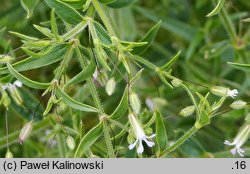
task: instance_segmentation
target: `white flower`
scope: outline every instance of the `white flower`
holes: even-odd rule
[[[233,90],[228,89],[227,93],[227,97],[228,96],[234,99],[234,96],[235,98],[238,94],[238,90],[237,89],[233,89]]]
[[[155,143],[148,140],[150,138],[152,138],[156,136],[156,134],[154,134],[150,136],[146,136],[145,132],[137,119],[131,112],[128,117],[134,133],[136,137],[136,141],[132,144],[131,143],[128,147],[130,150],[134,148],[137,144],[138,142],[139,144],[139,145],[137,149],[137,153],[139,154],[143,153],[144,149],[142,142],[143,140],[149,147],[153,147],[155,144]]]
[[[243,156],[244,151],[241,147],[247,140],[250,134],[250,125],[246,125],[238,134],[232,143],[231,143],[227,140],[224,141],[224,144],[227,145],[231,146],[235,146],[232,150],[231,148],[231,152],[234,156],[236,153],[236,152],[241,156],[243,157],[244,155]]]
[[[7,85],[2,85],[2,87],[5,91],[7,88],[11,89],[15,89],[15,87],[20,87],[18,88],[22,87],[22,82],[21,82],[18,80],[16,80],[13,84],[9,83],[5,84]]]
[[[219,96],[223,97],[226,93],[227,98],[228,97],[235,98],[237,96],[238,92],[238,90],[236,89],[231,90],[228,88],[221,86],[214,86],[211,88],[211,92],[216,95]]]

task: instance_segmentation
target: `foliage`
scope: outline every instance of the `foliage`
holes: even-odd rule
[[[224,139],[231,140],[249,130],[249,98],[250,94],[249,67],[249,17],[247,12],[250,7],[249,1],[220,0],[212,2],[208,0],[199,1],[173,0],[146,1],[138,0],[15,0],[11,1],[3,0],[0,10],[0,137],[0,156],[4,157],[7,151],[8,156],[21,157],[175,157],[232,157],[228,147],[223,144]],[[250,143],[245,139],[240,142],[245,151],[244,156],[250,157]],[[227,140],[226,145],[232,145]]]

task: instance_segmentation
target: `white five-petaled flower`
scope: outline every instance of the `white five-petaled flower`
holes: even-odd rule
[[[236,153],[236,152],[241,156],[243,157],[244,155],[243,156],[244,151],[241,147],[248,139],[250,135],[250,124],[249,124],[245,126],[238,134],[232,143],[231,143],[227,140],[224,141],[224,144],[227,145],[231,146],[235,146],[232,150],[231,148],[231,152],[234,156]]]
[[[136,137],[136,141],[132,144],[131,144],[128,146],[130,150],[134,148],[137,144],[138,142],[139,144],[139,145],[137,149],[137,153],[139,154],[143,153],[144,149],[142,142],[143,140],[149,147],[153,147],[155,144],[155,143],[148,140],[150,138],[152,138],[156,136],[156,134],[152,134],[151,136],[146,136],[145,132],[142,127],[139,121],[135,116],[135,115],[131,113],[128,115],[131,126],[134,133]]]

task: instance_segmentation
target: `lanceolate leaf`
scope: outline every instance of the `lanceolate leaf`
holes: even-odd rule
[[[168,61],[165,65],[161,67],[161,70],[169,70],[171,67],[176,61],[178,59],[181,52],[180,50],[173,58]]]
[[[40,0],[21,0],[21,4],[23,7],[27,12],[27,18],[30,18],[32,16],[33,12],[33,11],[35,7],[39,1]]]
[[[94,59],[91,59],[91,61],[89,65],[78,74],[73,78],[69,80],[67,84],[66,83],[65,87],[68,86],[76,84],[82,82],[86,80],[94,74],[96,67]]]
[[[33,25],[34,27],[44,35],[50,38],[54,37],[53,36],[50,30],[47,28],[37,25]]]
[[[29,70],[38,68],[46,66],[54,63],[62,59],[67,49],[67,46],[63,45],[62,45],[55,47],[53,51],[51,51],[51,53],[41,58],[31,57],[28,58],[13,64],[12,65],[15,70],[19,72]],[[0,68],[0,74],[8,74],[9,72],[7,68],[8,67],[3,67],[5,68]]]
[[[156,140],[160,148],[160,150],[163,150],[167,148],[168,144],[168,139],[166,130],[163,117],[162,117],[161,113],[157,110],[155,111],[156,117]]]
[[[116,120],[122,117],[126,112],[128,108],[128,89],[126,86],[126,90],[125,88],[124,93],[120,102],[118,106],[115,111],[114,111],[110,117],[111,119]]]
[[[105,4],[109,4],[117,1],[118,0],[100,0],[98,1]]]
[[[92,106],[81,103],[73,99],[64,92],[61,88],[57,86],[56,91],[56,95],[60,98],[62,98],[62,101],[68,105],[69,106],[75,109],[88,112],[99,112],[98,109]]]
[[[72,7],[76,9],[82,9],[84,4],[85,4],[87,0],[61,0],[66,3]]]
[[[146,52],[146,50],[154,40],[160,28],[161,22],[161,21],[157,23],[146,35],[147,36],[143,36],[145,37],[139,41],[142,42],[146,42],[149,44],[143,45],[144,46],[133,48],[135,49],[131,52],[134,54],[142,54],[145,50]]]
[[[211,11],[208,15],[207,13],[206,17],[210,17],[215,15],[218,14],[222,7],[223,7],[225,0],[219,0],[218,4],[216,6],[213,11]]]
[[[108,45],[112,43],[108,33],[107,32],[98,22],[94,21],[94,24],[96,32],[98,37],[103,43]]]
[[[98,139],[102,134],[103,133],[102,124],[103,123],[99,123],[99,124],[90,130],[81,140],[78,146],[74,156],[75,158],[79,158],[82,157],[82,156],[86,150],[88,150]]]
[[[232,67],[243,71],[250,72],[250,64],[245,64],[230,62],[227,63]]]
[[[138,0],[118,0],[108,5],[109,7],[116,8],[120,8],[128,6],[137,1]]]
[[[79,13],[73,8],[67,4],[62,2],[58,0],[44,0],[50,7],[55,9],[56,14],[64,21],[69,24],[73,25],[77,25],[78,23],[82,21],[83,18],[82,17],[80,13]]]
[[[27,78],[19,73],[9,64],[7,64],[8,69],[10,73],[20,81],[27,86],[32,87],[30,88],[41,89],[45,89],[49,87],[50,85],[50,83],[42,83],[34,81],[33,81]]]

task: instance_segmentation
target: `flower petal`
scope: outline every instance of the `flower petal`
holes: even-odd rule
[[[228,145],[231,146],[236,144],[232,143],[231,143],[227,140],[225,140],[224,143],[226,145]]]
[[[234,148],[230,150],[233,155],[235,155],[237,150],[236,146],[235,148]]]
[[[245,152],[243,149],[239,148],[237,148],[237,153],[242,157],[244,157],[243,153]]]
[[[22,82],[21,82],[18,80],[16,80],[13,84],[18,87],[20,87],[18,88],[22,87]]]
[[[137,153],[139,154],[143,153],[144,149],[143,145],[142,144],[142,140],[139,140],[139,147],[137,149]]]
[[[147,136],[146,138],[152,138],[156,136],[156,134],[152,134],[151,136]]]
[[[134,143],[129,145],[128,148],[131,150],[135,147],[138,141],[138,138]]]
[[[144,140],[149,147],[152,147],[156,144],[153,142],[149,141],[146,139],[144,139]]]

